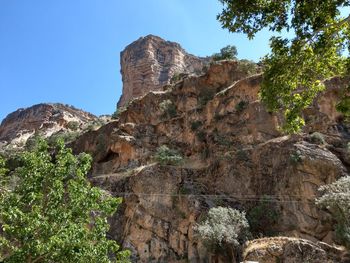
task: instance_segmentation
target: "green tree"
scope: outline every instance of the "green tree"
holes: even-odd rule
[[[233,60],[237,58],[237,53],[238,55],[237,49],[235,46],[231,45],[228,45],[224,47],[220,50],[220,53],[216,53],[212,55],[212,59],[215,61],[224,60]]]
[[[341,15],[341,10],[350,5],[350,0],[315,0],[311,1],[297,0],[281,0],[277,1],[263,0],[254,0],[250,1],[240,0],[219,0],[224,6],[222,11],[217,17],[223,27],[232,32],[239,32],[244,33],[251,39],[258,32],[265,28],[277,33],[292,32],[293,37],[274,36],[270,39],[271,53],[264,58],[263,62],[265,67],[263,81],[261,89],[261,97],[271,112],[283,109],[286,121],[284,127],[287,132],[298,132],[305,122],[301,116],[302,110],[309,106],[317,95],[324,89],[324,81],[336,75],[343,76],[349,72],[349,57],[344,56],[349,49],[350,29],[349,24],[350,16],[345,17]],[[339,110],[346,112],[350,110],[350,99],[345,94],[343,99],[338,106]]]
[[[0,232],[0,261],[8,263],[25,262],[29,263],[40,262],[90,263],[101,262],[128,262],[128,251],[121,251],[116,242],[106,238],[106,232],[110,229],[106,218],[114,213],[122,199],[109,196],[98,188],[92,187],[85,177],[90,168],[91,158],[88,154],[73,155],[71,149],[65,148],[63,141],[58,142],[53,157],[49,150],[47,143],[43,141],[39,141],[35,149],[30,152],[25,152],[20,155],[20,165],[9,177],[3,169],[4,162],[0,161],[0,174],[3,184],[0,201],[0,224],[2,228]],[[15,178],[15,183],[9,183]]]

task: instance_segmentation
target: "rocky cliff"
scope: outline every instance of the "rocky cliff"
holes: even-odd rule
[[[279,262],[287,257],[283,252],[284,247],[298,247],[298,243],[306,246],[305,254],[295,252],[295,260],[282,262],[299,262],[298,257],[312,262],[339,262],[337,258],[329,259],[324,249],[316,243],[322,241],[330,244],[334,242],[334,223],[327,212],[317,208],[314,203],[318,187],[331,182],[348,173],[349,161],[347,146],[350,136],[347,125],[336,111],[335,107],[343,82],[337,78],[327,82],[327,89],[305,113],[307,124],[302,134],[287,136],[280,132],[282,117],[278,114],[270,114],[259,100],[258,94],[262,76],[258,75],[248,76],[235,61],[225,61],[211,65],[207,73],[197,77],[188,76],[176,83],[165,87],[163,91],[153,91],[132,101],[124,112],[119,115],[119,119],[104,126],[97,131],[84,134],[73,145],[76,152],[84,151],[93,154],[94,160],[91,181],[116,195],[124,197],[124,203],[119,215],[111,219],[111,235],[133,251],[133,262],[237,262],[222,250],[217,254],[206,247],[194,232],[194,227],[212,206],[224,206],[245,210],[250,219],[253,236],[281,235],[308,239],[309,244],[302,241],[281,241],[263,243],[262,247],[280,247],[274,262]],[[180,153],[185,158],[181,165],[159,165],[154,157],[158,148],[164,144]],[[247,252],[247,259],[254,260],[254,253]],[[322,261],[316,255],[323,255]]]
[[[94,116],[60,104],[42,104],[10,114],[0,126],[0,140],[17,143],[39,131],[49,136],[60,131],[70,132],[72,122],[84,133],[70,144],[76,153],[87,152],[93,156],[93,167],[89,177],[90,181],[117,196],[125,197],[117,214],[110,219],[111,229],[109,236],[117,240],[132,251],[132,262],[238,262],[244,260],[263,262],[310,262],[314,263],[349,262],[349,256],[343,248],[334,245],[334,223],[329,213],[314,206],[319,186],[330,183],[349,173],[350,163],[348,144],[350,140],[349,125],[335,109],[345,81],[335,78],[326,83],[327,88],[303,114],[307,123],[302,133],[291,136],[281,133],[280,128],[283,118],[279,113],[269,113],[259,99],[258,94],[262,78],[259,74],[253,75],[237,61],[225,61],[211,64],[206,71],[199,75],[185,74],[174,83],[169,84],[169,79],[173,73],[179,71],[192,72],[202,68],[202,60],[186,54],[178,44],[167,42],[155,36],[149,36],[132,43],[122,54],[123,96],[119,104],[125,107],[116,120],[109,122],[98,129],[83,128],[96,120]],[[251,238],[265,237],[246,242],[241,251],[236,249],[236,257],[228,250],[216,250],[208,246],[196,235],[194,228],[203,218],[211,207],[218,206],[230,207],[246,212],[250,224]],[[184,159],[179,165],[160,164],[155,157],[157,150],[164,145],[178,152]]]
[[[129,45],[121,53],[121,71],[123,83],[123,92],[119,102],[118,101],[118,106],[124,106],[133,99],[141,96],[152,90],[160,90],[164,85],[169,83],[174,74],[183,73],[194,73],[198,74],[202,72],[203,66],[207,64],[208,59],[194,56],[189,54],[177,43],[163,40],[159,37],[151,35],[144,37],[142,37]]]
[[[2,146],[9,145],[12,147],[20,147],[24,145],[29,138],[35,134],[39,134],[44,137],[49,137],[59,132],[77,131],[83,128],[84,126],[97,120],[98,118],[92,114],[78,109],[72,106],[56,103],[57,104],[44,103],[42,104],[38,104],[24,109],[20,109],[8,115],[2,122],[0,126],[0,142]]]

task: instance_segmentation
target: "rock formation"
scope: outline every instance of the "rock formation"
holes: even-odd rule
[[[334,247],[322,242],[312,242],[308,240],[282,237],[276,237],[274,238],[263,238],[251,241],[246,243],[243,253],[243,257],[245,261],[253,261],[261,263],[277,263],[281,262],[296,263],[306,262],[313,263],[346,262],[349,262],[350,259],[348,254],[344,253],[342,249]]]
[[[177,43],[163,40],[159,37],[150,35],[139,39],[127,46],[123,52],[121,52],[121,71],[123,83],[123,92],[119,102],[118,103],[118,107],[126,105],[131,100],[141,96],[152,90],[160,90],[166,83],[167,85],[174,74],[183,73],[201,73],[203,67],[209,60],[205,58],[200,58],[189,54]]]
[[[124,246],[132,250],[134,262],[217,262],[236,262],[223,252],[216,254],[207,248],[195,234],[194,227],[200,218],[213,206],[227,206],[247,211],[248,216],[255,217],[249,219],[261,224],[253,225],[252,230],[256,236],[274,234],[330,243],[334,241],[333,224],[328,213],[317,208],[314,202],[319,186],[332,182],[347,173],[350,162],[346,148],[349,135],[346,125],[334,108],[343,82],[335,78],[327,84],[327,89],[305,113],[307,124],[302,134],[291,136],[282,135],[279,130],[282,120],[282,115],[269,113],[259,100],[258,93],[261,81],[261,75],[248,76],[239,68],[239,62],[225,61],[210,65],[206,74],[198,77],[188,76],[181,81],[167,87],[164,91],[150,92],[141,98],[136,99],[119,115],[119,119],[104,126],[97,131],[86,133],[74,143],[75,152],[85,151],[93,154],[94,160],[91,181],[116,195],[124,197],[124,203],[119,215],[111,220],[111,236],[120,239]],[[162,144],[181,153],[185,161],[179,166],[163,166],[156,163],[154,157],[157,150]],[[258,215],[251,213],[258,206],[265,212]],[[316,131],[321,134],[321,140],[316,140],[314,135]],[[270,218],[265,210],[275,215]]]
[[[97,120],[97,117],[87,112],[77,109],[72,106],[60,104],[59,103],[53,104],[45,103],[47,104],[38,104],[25,109],[20,109],[8,115],[2,122],[0,126],[0,141],[3,145],[8,143],[15,147],[18,146],[23,146],[28,138],[37,133],[44,137],[48,137],[62,130],[78,130],[88,123]]]
[[[238,262],[243,259],[264,262],[348,262],[349,258],[341,247],[334,246],[334,223],[329,213],[316,207],[314,200],[319,195],[318,188],[348,174],[350,163],[349,151],[347,146],[350,139],[349,125],[335,109],[344,81],[336,78],[326,82],[327,88],[304,113],[306,125],[302,133],[290,136],[281,133],[280,128],[284,117],[278,113],[269,113],[259,99],[258,93],[262,79],[261,75],[248,75],[248,71],[237,61],[224,61],[211,64],[206,72],[198,76],[189,74],[175,83],[168,84],[172,74],[179,71],[192,72],[201,69],[203,61],[185,53],[178,44],[166,42],[157,37],[149,36],[133,43],[122,53],[123,95],[119,105],[125,107],[116,120],[108,123],[97,130],[86,131],[71,144],[75,153],[88,152],[93,156],[93,167],[89,176],[90,181],[117,196],[122,196],[124,201],[117,214],[110,219],[111,229],[109,235],[131,250],[133,262]],[[194,228],[211,207],[224,206],[246,211],[253,237],[280,235],[285,237],[264,238],[246,242],[241,251],[216,250],[207,246],[196,234]],[[69,122],[73,120],[82,123],[94,120],[95,116],[58,105],[48,105],[44,104],[10,114],[0,126],[0,140],[13,141],[45,128],[47,135],[54,129],[66,129]],[[180,165],[162,165],[155,160],[156,151],[163,144],[176,151],[185,159]]]

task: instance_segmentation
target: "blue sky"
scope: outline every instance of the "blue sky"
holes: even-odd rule
[[[122,87],[119,60],[120,53],[126,45],[142,36],[153,34],[179,43],[190,53],[202,56],[210,55],[226,45],[232,44],[237,46],[240,58],[257,60],[268,52],[268,32],[261,32],[252,42],[242,35],[230,33],[222,28],[216,18],[222,7],[219,1],[212,0],[49,0],[0,0],[0,90],[1,94],[0,113],[0,120],[15,109],[43,102],[58,102],[70,104],[98,115],[112,113],[121,94]]]

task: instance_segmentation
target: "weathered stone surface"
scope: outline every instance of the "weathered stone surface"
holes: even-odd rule
[[[126,105],[130,101],[147,93],[150,91],[160,90],[166,83],[167,85],[173,75],[179,73],[201,73],[203,66],[207,63],[208,59],[198,57],[189,54],[177,43],[163,40],[159,37],[150,35],[139,39],[127,46],[123,52],[121,52],[121,71],[123,83],[123,92],[117,107]]]

